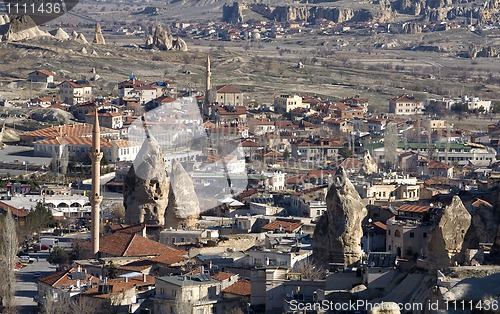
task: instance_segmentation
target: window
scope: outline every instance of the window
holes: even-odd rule
[[[411,237],[409,238],[414,238],[414,233],[412,232],[410,232],[409,236]]]
[[[163,295],[164,295],[165,291],[164,288],[161,288],[160,290],[160,294]]]
[[[427,233],[424,232],[423,234],[423,238],[427,238]]]

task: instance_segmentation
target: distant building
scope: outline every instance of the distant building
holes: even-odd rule
[[[221,86],[216,86],[214,91],[210,93],[211,98],[213,96],[212,103],[217,103],[220,105],[243,106],[243,93],[241,90],[229,85],[219,85]]]
[[[389,113],[397,115],[409,115],[422,114],[423,107],[424,103],[423,101],[413,96],[403,95],[389,100]]]
[[[310,106],[307,104],[303,104],[302,99],[302,97],[298,95],[294,95],[282,94],[284,95],[280,95],[274,99],[274,111],[281,114],[290,112],[292,110],[298,108],[307,108]]]
[[[88,137],[54,137],[56,138],[47,139],[34,142],[34,156],[53,157],[60,159],[66,158],[69,160],[80,162],[86,161],[91,150],[92,144],[92,139]],[[104,155],[104,157],[108,162],[125,161],[133,161],[137,155],[142,144],[140,143],[123,140],[122,139],[112,140],[109,139],[101,141],[101,149]]]
[[[28,81],[36,83],[45,83],[46,85],[47,86],[54,83],[54,73],[50,71],[41,69],[40,70],[36,70],[28,74]]]
[[[80,103],[91,101],[93,97],[92,92],[92,85],[85,81],[63,81],[59,86],[59,93],[61,101],[62,101],[70,105],[74,105]]]
[[[427,239],[433,226],[424,224],[417,220],[411,219],[402,220],[393,218],[388,220],[387,221],[387,239],[386,243],[387,247],[387,252],[394,254],[401,258],[414,258],[418,256],[426,255]],[[404,210],[420,210],[420,207],[425,210],[426,206],[416,207],[415,205],[415,209],[409,208]]]
[[[100,113],[98,114],[100,126],[112,129],[121,129],[123,126],[123,118],[121,114],[117,112],[103,112],[105,113]],[[95,114],[93,113],[88,113],[85,117],[85,122],[90,124],[94,124]]]

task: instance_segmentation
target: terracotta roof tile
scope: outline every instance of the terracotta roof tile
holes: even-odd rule
[[[6,211],[12,212],[11,213],[12,215],[19,218],[26,217],[27,217],[28,214],[23,209],[19,209],[10,205],[0,201],[0,208]]]
[[[48,70],[40,69],[38,70],[36,70],[30,73],[30,74],[33,73],[37,72],[42,74],[46,76],[53,76],[56,74]]]
[[[273,231],[278,230],[280,230],[288,232],[293,232],[300,228],[302,226],[302,222],[293,222],[280,220],[276,220],[276,221],[270,223],[262,227],[263,230]]]
[[[424,213],[429,211],[431,207],[429,206],[423,206],[417,205],[405,204],[397,208],[398,211],[403,212],[407,212]]]
[[[230,278],[234,276],[236,276],[237,275],[232,273],[226,272],[220,272],[213,274],[212,277],[213,278],[217,280],[222,281]]]
[[[226,293],[243,296],[250,296],[251,292],[251,285],[250,281],[241,279],[237,281],[237,282],[223,290],[224,293]]]
[[[171,254],[172,256],[179,255],[184,255],[185,251],[175,249],[160,243],[148,239],[136,234],[129,234],[119,232],[105,236],[101,238],[99,252],[117,257],[122,256],[122,257],[129,256],[155,256],[163,254]]]
[[[216,91],[219,93],[241,93],[241,90],[238,89],[232,86],[228,85],[220,85],[216,87]]]

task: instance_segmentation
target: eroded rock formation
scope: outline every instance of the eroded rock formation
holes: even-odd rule
[[[165,215],[165,227],[192,229],[196,228],[197,221],[200,213],[200,207],[197,195],[194,189],[194,185],[191,178],[181,164],[176,159],[172,163],[172,170],[170,173],[171,186],[170,190],[168,206]]]
[[[430,266],[435,269],[447,268],[456,262],[459,263],[464,263],[464,243],[465,237],[471,224],[471,216],[458,196],[454,196],[451,204],[445,208],[439,223],[431,232],[427,246],[428,257]]]
[[[40,37],[45,36],[50,36],[48,33],[40,30],[30,16],[26,15],[21,15],[19,16],[13,16],[11,20],[8,16],[3,17],[1,22],[5,22],[2,24],[0,24],[0,37],[1,41],[18,41]]]
[[[83,34],[84,33],[79,33],[81,34],[78,34],[75,40],[78,42],[82,43],[83,44],[88,44],[88,42],[86,38]]]
[[[65,29],[59,28],[58,28],[54,30],[49,33],[55,38],[59,40],[66,40],[70,39],[70,37],[66,31],[63,30]]]
[[[105,45],[106,43],[104,37],[102,33],[102,28],[100,23],[97,23],[95,29],[93,44],[101,45]]]
[[[156,48],[163,50],[174,50],[187,51],[188,49],[186,42],[180,38],[174,38],[169,32],[159,25],[155,29],[153,36],[148,36],[145,43],[144,47],[149,49]]]
[[[126,222],[129,224],[136,224],[140,223],[165,225],[165,210],[167,207],[170,187],[162,150],[154,138],[150,137],[145,140],[136,158],[125,179],[124,190],[124,204],[126,211]]]
[[[382,302],[384,303],[377,304],[368,312],[371,314],[397,314],[401,313],[400,308],[398,304],[394,302]]]
[[[364,174],[369,175],[377,172],[378,170],[378,166],[376,162],[372,157],[368,150],[366,151],[365,151],[363,159],[363,165],[362,170]]]
[[[362,253],[360,244],[363,233],[362,226],[362,221],[367,214],[367,210],[363,204],[360,196],[348,178],[345,170],[342,167],[337,170],[337,174],[327,194],[326,200],[327,206],[327,210],[320,218],[314,230],[313,253],[314,258],[321,264],[326,264],[330,262],[338,263],[342,263],[347,266],[354,264],[360,261]]]

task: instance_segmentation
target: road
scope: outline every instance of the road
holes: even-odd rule
[[[37,303],[33,301],[33,299],[37,292],[37,278],[34,277],[34,273],[40,272],[42,276],[55,272],[55,267],[49,264],[46,259],[48,256],[48,252],[32,253],[28,254],[32,257],[38,257],[40,261],[35,262],[16,272],[17,276],[17,281],[15,285],[15,302],[19,314],[25,314],[38,313]]]
[[[28,266],[16,272],[17,276],[17,281],[15,285],[15,302],[19,314],[34,314],[38,313],[37,303],[32,300],[37,293],[37,278],[34,277],[34,273],[40,272],[41,276],[45,276],[56,271],[56,267],[48,263],[46,259],[50,253],[46,250],[36,253],[29,253],[29,257],[38,257],[39,261],[28,265]],[[86,232],[87,233],[75,233],[61,237],[50,236],[53,238],[59,239],[60,246],[66,249],[71,248],[71,243],[74,238],[84,239],[88,237],[90,233]]]

